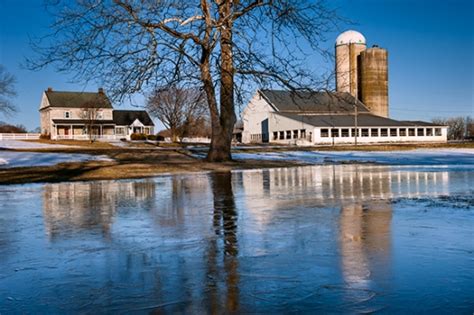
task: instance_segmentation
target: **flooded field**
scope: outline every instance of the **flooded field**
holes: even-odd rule
[[[153,179],[0,186],[0,313],[129,313],[170,312],[187,313],[259,312],[394,313],[407,312],[448,313],[452,312],[472,314],[474,308],[474,167],[328,165],[212,174],[160,177]]]

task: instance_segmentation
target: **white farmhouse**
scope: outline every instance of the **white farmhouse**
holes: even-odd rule
[[[148,135],[154,134],[154,124],[150,117],[146,111],[126,110],[114,110],[110,101],[102,89],[97,92],[73,92],[55,91],[50,87],[43,93],[40,108],[41,134],[48,135],[54,140],[67,139],[86,140],[92,134],[95,139],[107,139],[111,140],[124,138],[129,140],[132,133],[142,133]]]
[[[447,142],[447,127],[420,121],[400,121],[372,114],[365,105],[347,92],[293,92],[277,90],[258,90],[244,110],[242,116],[243,124],[242,143],[271,143],[308,145],[313,144],[322,144],[363,143],[433,142]]]

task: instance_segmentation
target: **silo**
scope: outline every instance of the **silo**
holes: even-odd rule
[[[335,45],[336,55],[336,90],[339,92],[348,92],[357,98],[358,92],[358,66],[357,59],[359,54],[366,49],[366,39],[362,34],[356,31],[350,30],[342,33],[337,37]]]
[[[376,115],[385,117],[389,117],[388,100],[388,51],[377,46],[373,46],[373,47],[361,52],[359,58],[359,99],[368,107],[370,111]]]

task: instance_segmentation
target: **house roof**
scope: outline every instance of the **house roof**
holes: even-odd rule
[[[58,124],[66,124],[64,125],[73,124],[89,124],[90,122],[89,120],[85,119],[53,119],[53,123]],[[100,120],[98,119],[93,122],[96,125],[105,125],[103,124],[111,125],[115,125],[115,122],[112,120]]]
[[[83,108],[90,107],[97,108],[113,108],[110,101],[104,92],[78,92],[56,91],[52,91],[48,90],[44,92],[49,102],[49,107]]]
[[[354,113],[354,104],[357,103],[357,109],[359,113],[369,113],[368,108],[361,102],[355,98],[349,93],[345,92],[297,92],[278,90],[260,90],[260,94],[279,112],[330,113]]]
[[[154,124],[152,120],[147,112],[142,110],[114,110],[113,113],[113,119],[116,125],[130,125],[137,119],[143,124],[146,126],[154,126]]]
[[[275,113],[275,114],[295,120],[317,127],[354,127],[355,123],[354,115],[349,115],[345,114],[339,115],[301,115],[285,113]],[[429,126],[440,126],[431,123],[415,121],[414,122],[408,121],[399,121],[366,113],[358,114],[357,119],[358,127],[406,127]]]

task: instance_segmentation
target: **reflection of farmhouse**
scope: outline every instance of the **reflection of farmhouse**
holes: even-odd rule
[[[94,135],[94,138],[111,139],[129,138],[132,133],[136,133],[153,134],[154,124],[146,111],[130,110],[114,110],[110,101],[101,88],[97,93],[85,92],[66,92],[54,91],[50,88],[43,93],[40,107],[41,127],[41,133],[50,135],[52,139],[89,139],[90,134]]]
[[[388,74],[387,51],[376,46],[367,49],[364,35],[354,31],[347,31],[338,36],[336,43],[336,92],[294,92],[274,90],[258,90],[245,109],[242,116],[244,125],[241,142],[248,143],[270,142],[277,143],[310,144],[354,143],[356,139],[360,143],[393,142],[446,142],[447,127],[420,121],[399,121],[388,118]]]

